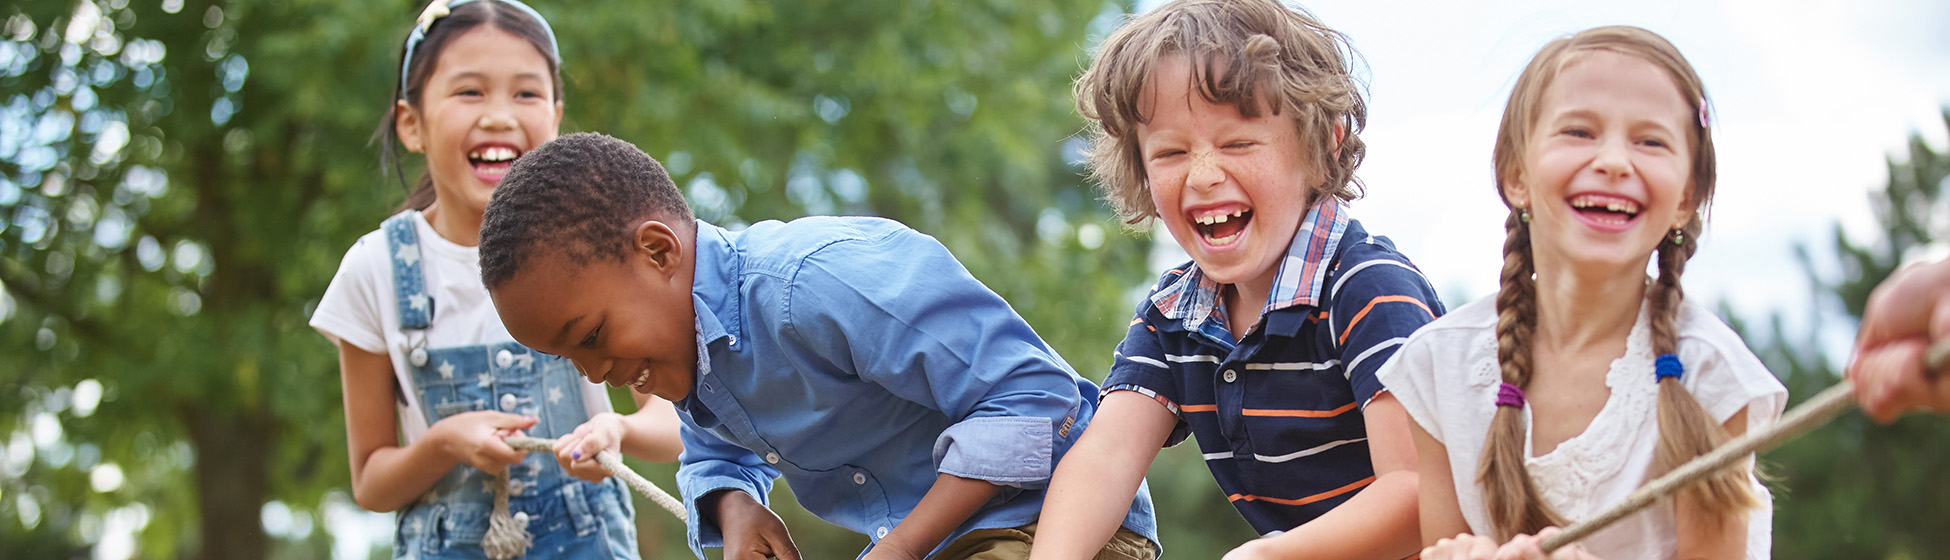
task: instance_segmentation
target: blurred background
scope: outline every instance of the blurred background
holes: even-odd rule
[[[380,173],[370,138],[388,104],[400,42],[422,3],[387,0],[32,0],[0,6],[0,556],[12,558],[387,558],[392,516],[363,512],[351,501],[335,353],[305,322],[346,249],[402,201],[404,186]],[[1009,300],[1083,375],[1100,379],[1138,296],[1175,257],[1169,240],[1123,230],[1079,175],[1080,128],[1068,90],[1096,42],[1142,4],[1093,0],[609,1],[535,2],[560,35],[567,106],[563,132],[593,130],[628,139],[665,163],[703,219],[729,226],[815,214],[867,214],[893,217],[941,239],[974,273]],[[1722,173],[1718,206],[1686,285],[1738,327],[1798,400],[1835,381],[1867,291],[1902,262],[1939,254],[1950,233],[1950,113],[1950,5],[1932,1],[1845,2],[1723,0],[1639,3],[1324,1],[1307,5],[1360,49],[1372,94],[1366,198],[1353,207],[1371,229],[1396,239],[1454,307],[1493,290],[1502,211],[1490,189],[1488,157],[1503,99],[1526,59],[1549,38],[1594,25],[1629,22],[1667,35],[1695,62],[1713,94]],[[1884,428],[1852,414],[1762,457],[1776,492],[1777,558],[1932,558],[1950,547],[1950,486],[1936,480],[1950,460],[1950,426],[1941,417],[1914,417]],[[1253,535],[1219,493],[1191,445],[1166,450],[1149,473],[1170,558],[1213,558]],[[805,514],[782,486],[772,498],[809,558],[851,558],[867,540]],[[681,524],[644,501],[637,515],[645,558],[688,558]],[[667,489],[675,466],[631,463]]]

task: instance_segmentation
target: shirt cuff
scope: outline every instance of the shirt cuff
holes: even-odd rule
[[[1053,426],[1049,419],[1037,417],[984,417],[964,420],[948,428],[938,437],[933,450],[934,462],[939,472],[964,478],[976,479],[1014,488],[1034,489],[1046,486],[1052,474]]]
[[[1180,405],[1158,392],[1146,387],[1133,383],[1121,383],[1114,385],[1107,385],[1100,391],[1100,401],[1111,393],[1117,391],[1130,391],[1149,397],[1162,405],[1176,418],[1176,422],[1163,447],[1175,447],[1190,437],[1190,428],[1188,423],[1185,419]]]
[[[704,548],[723,548],[723,536],[720,527],[706,524],[699,508],[698,500],[717,491],[744,491],[752,496],[763,505],[769,507],[768,492],[753,482],[740,477],[721,475],[698,475],[679,478],[680,490],[688,516],[687,536],[692,550],[701,558],[705,558]]]

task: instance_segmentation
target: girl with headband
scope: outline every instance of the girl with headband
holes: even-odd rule
[[[639,410],[626,416],[613,412],[605,388],[585,380],[567,360],[532,351],[511,339],[481,283],[476,245],[486,203],[515,158],[557,136],[563,108],[556,40],[545,19],[516,0],[436,0],[419,16],[402,49],[398,85],[379,131],[383,164],[398,169],[397,146],[424,156],[426,171],[400,211],[351,247],[309,323],[339,346],[354,499],[367,510],[398,512],[394,558],[472,558],[491,557],[638,558],[630,493],[595,462],[596,451],[610,450],[653,461],[673,461],[681,449],[671,404],[633,391]],[[559,439],[554,458],[512,449],[501,438],[518,433]]]

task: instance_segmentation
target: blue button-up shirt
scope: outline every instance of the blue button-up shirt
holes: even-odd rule
[[[767,220],[735,233],[698,221],[694,297],[700,358],[691,395],[677,403],[685,446],[677,479],[691,516],[687,534],[694,551],[723,546],[718,527],[702,524],[695,500],[718,490],[744,490],[765,503],[773,480],[783,475],[801,506],[825,520],[879,540],[912,511],[941,473],[993,482],[1005,490],[962,525],[944,544],[976,529],[1015,527],[1036,521],[1053,466],[1083,432],[1096,407],[1097,386],[1073,371],[1004,300],[976,280],[935,239],[885,219],[814,217],[783,223]],[[1156,542],[1155,523],[1147,489],[1142,488],[1122,524]]]

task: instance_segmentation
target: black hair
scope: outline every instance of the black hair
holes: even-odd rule
[[[644,219],[659,219],[681,232],[693,227],[694,215],[662,165],[632,144],[600,133],[572,133],[550,141],[517,159],[494,192],[483,216],[478,249],[483,283],[490,291],[514,277],[540,247],[567,258],[570,264],[581,266],[601,259],[621,261],[634,243],[635,227]]]
[[[408,188],[401,167],[396,125],[399,116],[396,101],[403,100],[415,108],[420,108],[422,89],[435,68],[435,63],[450,43],[468,31],[485,24],[527,40],[542,54],[552,79],[554,99],[562,99],[562,83],[553,40],[544,25],[520,9],[499,1],[486,0],[466,3],[452,8],[450,14],[435,20],[425,31],[423,40],[415,47],[411,60],[406,60],[404,40],[400,45],[401,70],[392,76],[406,75],[404,89],[396,82],[387,110],[372,140],[380,145],[381,173],[389,171],[398,177],[402,187],[407,189],[409,195],[398,210],[410,209],[423,210],[431,206],[435,198],[431,176],[423,173],[416,186]]]

